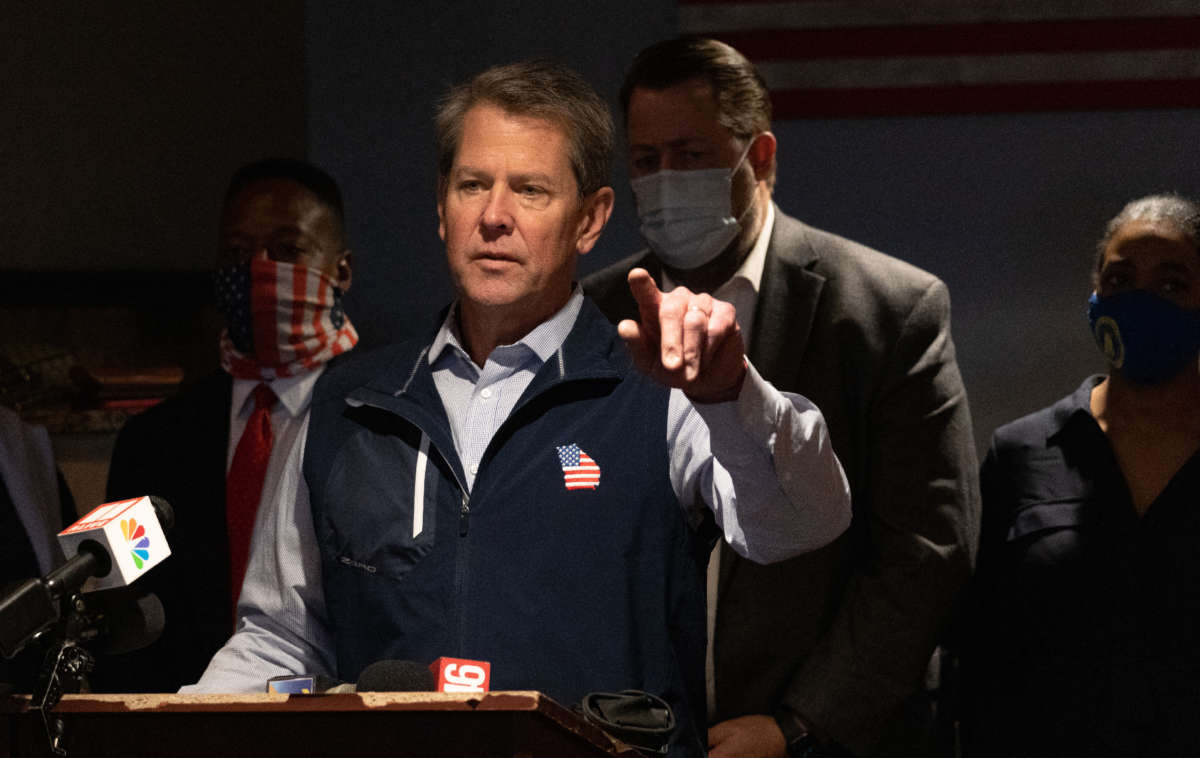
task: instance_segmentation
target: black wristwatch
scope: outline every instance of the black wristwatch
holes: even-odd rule
[[[776,722],[784,736],[788,758],[825,758],[828,754],[817,739],[797,717],[788,709],[782,708],[774,716]]]

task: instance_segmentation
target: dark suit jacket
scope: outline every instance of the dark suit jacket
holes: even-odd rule
[[[225,477],[232,381],[228,373],[218,372],[128,421],[118,436],[111,462],[107,490],[108,501],[150,494],[162,496],[172,505],[177,523],[167,538],[173,555],[141,579],[162,601],[167,622],[160,640],[142,651],[100,658],[91,683],[100,692],[175,692],[180,686],[197,681],[211,658],[232,633],[230,584],[225,519]]]
[[[36,578],[42,574],[34,548],[17,511],[6,483],[0,475],[0,597],[5,596],[26,580]],[[45,649],[32,643],[11,659],[0,658],[0,695],[10,692],[33,692]],[[61,472],[56,472],[57,478],[61,523],[64,527],[74,522],[77,516],[75,503]]]
[[[855,517],[849,530],[828,547],[778,564],[758,566],[722,546],[715,639],[717,721],[748,714],[771,714],[785,702],[854,753],[904,754],[928,748],[904,749],[899,721],[906,700],[921,689],[926,666],[954,602],[969,577],[978,535],[978,484],[970,415],[950,335],[948,291],[939,279],[908,264],[793,219],[776,211],[755,316],[749,359],[776,388],[805,395],[821,408],[851,487]],[[661,265],[646,251],[585,278],[583,287],[613,321],[638,316],[625,279],[628,270],[640,264],[661,282]]]

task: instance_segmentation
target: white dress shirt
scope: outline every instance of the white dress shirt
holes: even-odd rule
[[[324,364],[298,376],[279,378],[266,383],[278,399],[271,409],[272,447],[265,475],[251,543],[252,549],[260,540],[274,538],[269,529],[260,528],[262,505],[273,502],[279,490],[289,456],[295,447],[301,443],[315,384],[325,368]],[[254,410],[253,391],[263,380],[233,378],[230,408],[230,431],[227,446],[226,473],[231,467],[236,448]]]

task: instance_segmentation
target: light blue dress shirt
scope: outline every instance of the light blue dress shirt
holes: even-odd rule
[[[725,403],[693,404],[679,390],[672,390],[664,429],[671,452],[671,484],[691,523],[697,525],[708,508],[728,543],[741,554],[762,564],[785,559],[828,544],[850,524],[850,496],[847,481],[830,444],[821,411],[801,396],[776,390],[751,367],[737,399]],[[283,470],[278,490],[259,507],[252,553],[240,598],[238,631],[214,657],[199,683],[181,689],[181,693],[263,692],[267,679],[276,675],[335,672],[334,645],[326,618],[318,550],[313,529],[308,489],[302,473],[304,429]],[[428,352],[434,381],[450,419],[455,446],[471,487],[484,450],[542,364],[555,360],[583,305],[583,294],[577,286],[563,308],[514,344],[495,348],[481,367],[473,363],[461,346],[453,307]]]

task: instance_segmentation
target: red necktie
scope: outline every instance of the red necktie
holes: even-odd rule
[[[254,523],[261,496],[273,441],[270,412],[277,398],[267,384],[259,384],[253,391],[255,406],[236,448],[227,477],[226,492],[226,517],[229,548],[233,620],[236,626],[236,606],[246,569]]]

